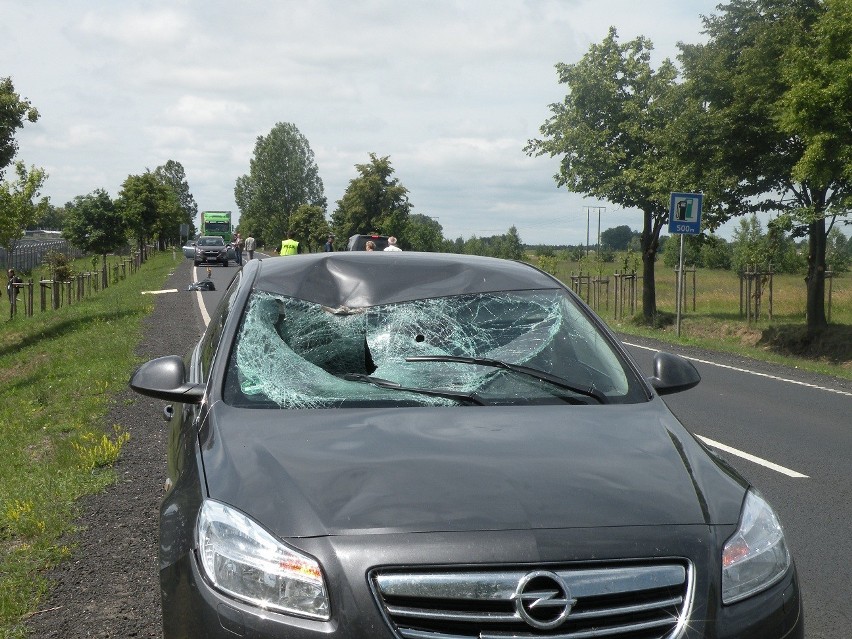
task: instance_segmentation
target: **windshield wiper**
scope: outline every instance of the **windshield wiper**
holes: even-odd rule
[[[439,397],[481,405],[487,405],[484,401],[474,394],[450,391],[436,390],[412,387],[405,387],[396,382],[360,373],[347,373],[339,376],[343,380],[367,383],[382,388],[431,396]]]
[[[560,388],[595,399],[602,404],[608,403],[608,398],[594,387],[582,388],[572,384],[558,376],[533,368],[489,358],[441,355],[424,355],[422,356],[413,356],[404,358],[408,362],[448,362],[483,366],[503,369],[527,376]]]

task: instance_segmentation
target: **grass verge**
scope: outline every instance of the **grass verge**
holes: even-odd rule
[[[41,575],[72,552],[62,541],[73,529],[79,497],[101,490],[115,480],[111,466],[129,437],[124,425],[104,423],[113,396],[125,385],[137,361],[133,353],[141,337],[141,320],[152,311],[154,298],[139,293],[159,286],[176,266],[171,252],[155,254],[135,273],[78,303],[52,311],[0,322],[0,460],[0,588],[0,638],[17,639],[25,636],[22,620],[36,609],[49,584]]]

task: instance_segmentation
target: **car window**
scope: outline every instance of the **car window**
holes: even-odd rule
[[[455,406],[461,402],[450,397],[377,386],[367,376],[409,389],[474,395],[478,404],[520,404],[576,402],[590,403],[588,398],[533,378],[495,367],[454,362],[409,362],[406,357],[423,355],[485,358],[536,369],[556,376],[579,389],[591,389],[609,402],[645,401],[645,391],[609,343],[563,290],[517,291],[436,298],[357,309],[334,309],[293,298],[255,290],[248,303],[228,365],[225,401],[236,405],[277,406],[288,408],[322,408],[340,406],[416,405]]]
[[[203,246],[224,246],[224,240],[220,237],[206,237],[199,240],[198,245]]]
[[[200,381],[207,382],[211,365],[219,345],[222,330],[229,315],[233,308],[242,275],[240,270],[226,291],[224,296],[211,316],[210,321],[200,343],[199,363],[200,367]]]

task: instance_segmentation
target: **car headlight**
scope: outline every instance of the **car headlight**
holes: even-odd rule
[[[784,575],[792,563],[791,557],[785,542],[784,534],[778,518],[768,503],[760,495],[749,489],[745,499],[737,531],[725,543],[722,555],[722,601],[727,605],[748,597],[769,587],[779,581]]]
[[[228,594],[261,608],[326,620],[330,618],[328,598],[321,569],[317,561],[283,544],[246,515],[224,504],[211,500],[205,500],[200,510],[196,530],[199,555],[205,573],[215,587]]]

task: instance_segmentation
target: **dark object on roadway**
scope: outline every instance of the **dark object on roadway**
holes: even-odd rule
[[[189,291],[212,291],[216,290],[215,285],[213,281],[209,279],[205,279],[200,281],[190,284],[187,289]]]
[[[545,637],[673,638],[802,638],[804,625],[796,571],[776,515],[764,499],[679,423],[659,396],[693,387],[700,379],[692,363],[675,355],[657,354],[654,377],[645,380],[618,341],[579,298],[550,275],[522,263],[482,257],[405,252],[339,252],[249,262],[234,278],[201,340],[186,358],[169,355],[140,366],[129,383],[136,391],[171,403],[164,412],[170,423],[167,491],[161,507],[160,564],[164,637],[410,638]]]
[[[388,236],[386,236],[375,234],[358,234],[350,237],[347,246],[347,250],[352,251],[365,251],[367,242],[371,240],[374,244],[374,252],[383,251],[388,245]]]
[[[198,266],[203,263],[215,262],[227,267],[231,258],[232,247],[226,245],[223,238],[218,236],[202,236],[196,241],[195,250],[194,265]]]

